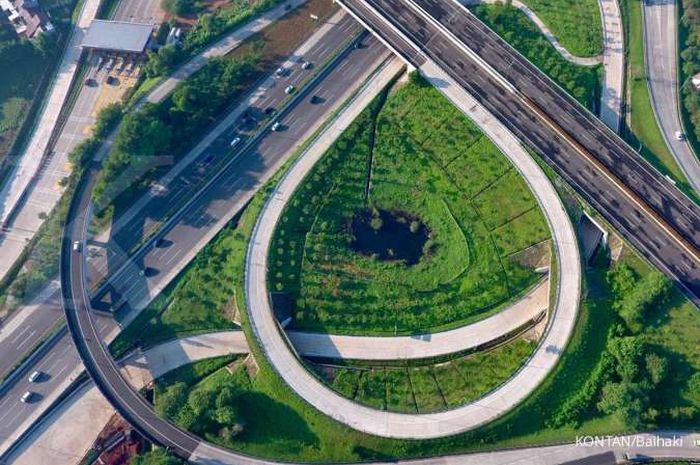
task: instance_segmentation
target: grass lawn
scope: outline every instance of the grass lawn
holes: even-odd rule
[[[508,161],[475,127],[434,88],[411,82],[388,95],[379,97],[344,133],[303,182],[290,201],[273,240],[269,276],[272,290],[287,293],[294,304],[294,329],[340,333],[389,335],[446,329],[481,318],[521,295],[538,278],[535,272],[520,265],[509,255],[549,238],[546,223],[528,187]],[[401,238],[390,236],[403,227],[405,232]],[[365,214],[370,225],[360,224]],[[415,252],[415,260],[403,257]]]
[[[533,395],[513,411],[484,428],[452,437],[429,441],[401,441],[379,438],[361,434],[330,419],[307,404],[289,389],[270,366],[256,343],[246,317],[243,296],[243,273],[246,247],[253,223],[278,176],[258,194],[248,206],[238,229],[227,229],[218,236],[212,246],[221,241],[236,240],[237,244],[232,250],[232,261],[237,301],[242,313],[242,324],[260,371],[252,375],[241,369],[230,376],[226,370],[215,371],[216,378],[207,377],[200,383],[233,387],[240,415],[244,423],[244,431],[227,445],[242,452],[278,460],[321,462],[369,460],[391,460],[396,458],[448,454],[506,446],[531,445],[573,440],[577,434],[613,434],[629,431],[628,427],[614,415],[602,415],[593,408],[585,410],[580,426],[553,427],[550,422],[562,405],[577,394],[578,390],[591,376],[599,362],[608,342],[609,331],[621,323],[612,306],[614,294],[605,278],[608,267],[607,263],[599,261],[587,271],[585,284],[586,300],[582,306],[574,333],[560,363]],[[696,346],[688,342],[700,339],[700,323],[695,312],[679,294],[675,293],[669,301],[661,305],[647,320],[643,336],[647,342],[666,348],[671,356],[673,370],[681,368],[678,374],[671,372],[672,382],[676,383],[674,395],[660,403],[658,393],[653,397],[664,415],[646,429],[687,429],[689,424],[667,415],[675,407],[700,404],[700,399],[686,375],[694,372],[696,379],[700,360]],[[387,385],[387,403],[408,405],[412,402],[409,375],[385,369],[384,378]],[[625,253],[624,261],[631,263],[640,275],[650,268],[630,253]],[[350,393],[357,382],[353,375],[346,380],[345,392]],[[179,279],[190,279],[196,268],[192,268]],[[208,438],[221,442],[215,431]]]
[[[595,112],[599,106],[601,87],[602,66],[587,67],[575,65],[563,58],[528,17],[515,7],[504,5],[488,5],[484,4],[473,8],[474,13],[505,40],[582,104]],[[590,3],[597,4],[596,0],[537,0],[537,3],[572,3],[584,5]],[[580,32],[590,31],[592,28],[578,28]],[[596,24],[600,25],[600,19],[596,17]]]
[[[688,194],[695,196],[694,191],[676,162],[665,141],[657,123],[650,97],[644,59],[644,47],[642,15],[640,2],[632,0],[622,0],[621,5],[625,11],[626,27],[626,42],[628,46],[629,90],[631,111],[630,132],[627,137],[631,145],[639,150],[642,156],[663,173],[672,177],[677,183],[678,187]]]
[[[526,5],[532,9],[554,34],[562,45],[572,54],[578,56],[595,56],[601,54],[603,49],[603,39],[602,20],[599,7],[598,0],[522,0]]]
[[[407,413],[429,413],[455,408],[480,398],[497,387],[512,375],[524,362],[534,348],[534,343],[519,339],[493,350],[460,357],[442,363],[416,367],[394,366],[370,367],[337,367],[321,365],[312,365],[323,379],[336,391],[359,403],[383,410]]]

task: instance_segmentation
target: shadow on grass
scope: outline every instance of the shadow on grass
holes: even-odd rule
[[[236,402],[245,423],[244,430],[234,441],[242,440],[252,444],[275,444],[279,447],[283,447],[288,452],[299,452],[308,447],[318,447],[320,443],[318,438],[310,429],[305,419],[295,410],[263,393],[247,391],[237,396]]]

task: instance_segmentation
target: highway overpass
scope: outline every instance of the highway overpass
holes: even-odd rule
[[[430,61],[435,63],[493,114],[522,141],[536,152],[639,251],[679,285],[696,305],[700,305],[700,210],[696,204],[635,152],[632,148],[455,0],[339,0],[340,4],[410,64],[418,68]]]

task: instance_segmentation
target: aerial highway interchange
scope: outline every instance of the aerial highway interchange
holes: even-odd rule
[[[200,253],[240,220],[258,199],[259,210],[246,239],[241,277],[243,296],[233,296],[237,330],[244,329],[249,354],[244,360],[269,370],[310,408],[340,424],[375,437],[419,441],[450,437],[506,420],[556,374],[587,313],[586,268],[599,253],[608,253],[614,263],[622,247],[640,255],[679,288],[694,313],[700,305],[700,211],[693,192],[683,191],[670,176],[641,157],[640,153],[457,0],[337,0],[342,10],[318,24],[294,52],[281,58],[259,78],[200,135],[202,139],[121,214],[106,231],[94,231],[96,187],[121,126],[110,132],[80,175],[70,196],[60,245],[59,278],[33,306],[48,310],[11,327],[11,353],[2,355],[3,379],[0,392],[5,440],[0,451],[0,463],[27,463],[22,451],[42,443],[46,425],[64,421],[61,406],[71,402],[70,391],[83,388],[82,367],[110,406],[146,440],[185,461],[204,464],[278,464],[281,459],[230,448],[164,415],[123,376],[109,344],[163,293],[179,292],[174,285]],[[297,313],[279,316],[274,294],[286,294],[270,274],[273,240],[281,252],[280,231],[298,201],[293,199],[312,178],[321,160],[362,117],[364,108],[388,108],[397,86],[413,85],[415,79],[425,79],[479,128],[523,178],[549,230],[549,262],[538,261],[539,284],[513,294],[506,305],[493,305],[492,312],[461,327],[419,328],[409,333],[378,336],[389,343],[372,345],[373,334],[343,335],[304,333]],[[312,367],[330,360],[329,367],[353,366],[355,357],[395,364],[398,359],[431,367],[498,351],[515,340],[529,340],[533,348],[520,366],[478,397],[440,411],[421,411],[415,392],[416,412],[403,412],[363,404],[332,386]],[[405,458],[405,463],[483,464],[516,463],[565,464],[632,463],[669,460],[700,461],[700,438],[693,426],[664,430],[638,428],[613,445],[582,447],[573,441],[477,453],[449,453],[434,457]],[[570,199],[562,203],[560,178],[585,205],[580,215],[602,230],[603,243],[585,252],[578,219],[572,221]],[[255,27],[247,23],[232,32],[228,52],[304,4],[303,0],[281,4]],[[213,59],[201,48],[175,81],[164,80],[157,103],[172,101],[166,96]],[[121,1],[116,15],[133,20],[148,16],[150,23],[162,21],[158,8]],[[373,152],[386,122],[379,117],[371,128],[369,172],[365,196],[372,190]],[[633,339],[639,332],[621,311],[617,332]],[[374,235],[387,226],[380,208],[373,205]],[[675,446],[629,445],[671,436]],[[32,397],[32,383],[42,375],[48,378],[38,399]],[[86,80],[85,105],[103,98]],[[377,455],[376,463],[404,463],[404,456]],[[681,163],[686,174],[693,171],[692,148]],[[22,345],[41,349],[33,354],[18,346],[20,330],[28,338]],[[128,347],[138,352],[150,335],[144,334]],[[59,303],[68,328],[46,337],[62,325]],[[411,232],[421,231],[419,217],[411,222]],[[389,369],[368,361],[372,373]],[[610,232],[621,239],[607,249]],[[142,112],[143,102],[123,112]],[[655,370],[647,354],[645,372]],[[421,340],[433,345],[422,353]],[[305,305],[301,299],[285,305]],[[666,306],[668,297],[655,301]],[[232,362],[229,371],[241,368]]]

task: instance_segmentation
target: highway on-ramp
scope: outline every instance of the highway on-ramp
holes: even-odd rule
[[[678,27],[677,2],[665,0],[643,0],[645,65],[648,79],[648,86],[655,115],[666,143],[686,177],[696,192],[700,193],[700,163],[686,137],[677,138],[677,133],[684,133],[680,114],[678,88]]]
[[[307,133],[320,123],[331,107],[338,104],[340,98],[356,87],[359,80],[386,58],[388,52],[380,47],[367,46],[360,49],[350,49],[342,62],[350,64],[330,71],[327,79],[323,79],[310,91],[325,98],[322,108],[305,97],[285,115],[278,117],[287,130],[277,133],[271,133],[254,145],[225,170],[217,174],[219,181],[211,185],[188,210],[166,233],[165,237],[172,246],[190,250],[211,230],[212,220],[244,205],[265,179],[269,178],[284,161],[284,156],[289,156],[289,147],[299,143]],[[69,327],[87,370],[106,397],[125,418],[140,429],[150,440],[169,447],[183,457],[189,457],[201,441],[194,436],[177,428],[156,415],[149,404],[121,377],[96,328],[87,292],[83,255],[72,251],[73,241],[85,238],[90,213],[92,190],[99,167],[93,165],[83,177],[72,203],[62,245],[61,262],[61,285],[63,302]],[[259,461],[231,454],[236,460],[228,463],[259,463]],[[211,221],[197,222],[204,217]],[[235,182],[237,178],[244,182]]]
[[[642,158],[614,133],[457,2],[452,0],[342,0],[342,4],[366,23],[406,59],[419,68],[429,57],[519,138],[534,150],[641,253],[679,285],[696,305],[700,302],[700,208]]]

